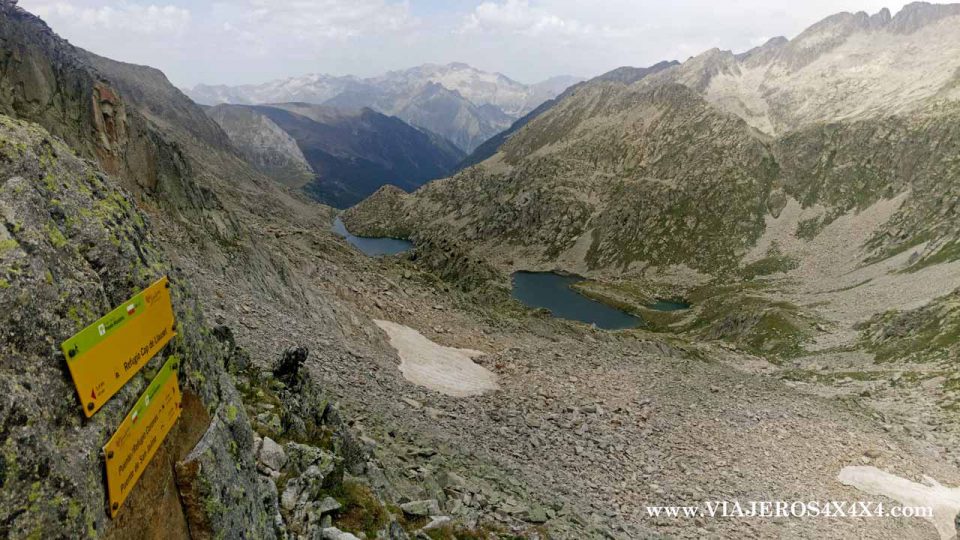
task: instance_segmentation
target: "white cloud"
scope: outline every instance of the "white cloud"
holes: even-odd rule
[[[213,18],[221,22],[225,31],[249,44],[254,44],[264,53],[296,47],[307,47],[306,53],[331,41],[339,41],[371,35],[407,31],[416,26],[416,20],[411,16],[408,2],[390,2],[386,0],[293,0],[282,2],[271,0],[242,0],[231,2],[217,2],[213,4]]]
[[[501,3],[486,1],[477,6],[466,18],[459,31],[466,33],[495,32],[520,34],[530,36],[539,36],[553,34],[571,36],[586,36],[599,31],[593,26],[582,22],[574,18],[565,18],[538,7],[531,6],[528,0],[506,0]]]
[[[380,71],[377,57],[390,58],[390,67],[404,48],[397,46],[416,33],[419,23],[405,0],[21,0],[20,6],[44,19],[57,33],[79,46],[110,58],[159,67],[177,84],[188,86],[201,82],[257,82],[278,77],[320,71]]]
[[[765,41],[761,36],[793,36],[819,20],[838,11],[877,11],[885,5],[897,12],[905,0],[821,0],[739,0],[733,3],[710,0],[441,0],[20,0],[20,5],[44,18],[55,31],[79,46],[115,59],[155,66],[165,71],[175,83],[189,87],[199,82],[236,84],[257,82],[309,73],[372,75],[429,62],[463,61],[489,71],[500,71],[518,80],[533,82],[560,74],[591,76],[622,65],[645,66],[664,60],[682,60],[714,47],[740,52]]]
[[[528,81],[559,73],[594,75],[622,65],[645,66],[664,60],[683,60],[715,47],[740,53],[767,40],[759,36],[792,36],[821,19],[840,11],[866,11],[874,13],[886,5],[895,11],[903,4],[902,0],[890,4],[889,0],[806,0],[802,3],[783,0],[740,0],[736,2],[719,2],[715,0],[570,0],[477,0],[477,4],[461,15],[456,28],[463,59],[468,62],[479,62],[473,58],[497,58],[500,63],[496,68]]]
[[[191,12],[187,9],[171,5],[141,4],[125,2],[114,2],[110,5],[90,5],[60,0],[56,1],[44,0],[31,0],[22,3],[25,7],[50,23],[83,27],[92,32],[107,31],[153,34],[182,34],[190,24]]]

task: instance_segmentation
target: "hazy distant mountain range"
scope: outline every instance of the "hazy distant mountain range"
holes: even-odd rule
[[[366,108],[348,111],[325,106],[302,103],[286,103],[266,106],[220,105],[207,110],[208,115],[222,127],[243,157],[261,171],[290,186],[300,188],[317,200],[335,207],[347,207],[361,201],[386,183],[411,191],[421,186],[424,182],[445,176],[451,172],[464,156],[462,151],[444,138],[409,125],[401,120]]]
[[[289,102],[299,102],[355,110],[367,107],[379,112],[397,117],[413,125],[430,131],[448,139],[465,152],[471,152],[487,139],[508,128],[512,123],[583,79],[567,76],[560,76],[532,85],[525,85],[498,73],[484,72],[462,63],[452,63],[445,65],[428,64],[371,78],[343,77],[315,74],[274,81],[257,85],[225,86],[200,85],[185,91],[196,103],[209,105],[226,104],[243,104],[247,105]]]

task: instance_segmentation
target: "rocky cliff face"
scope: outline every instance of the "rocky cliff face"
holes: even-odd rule
[[[251,499],[224,506],[209,517],[230,520],[224,531],[250,530],[269,538],[273,528],[258,521],[265,512],[257,492],[260,488],[252,459],[253,435],[245,416],[225,414],[240,407],[240,398],[225,367],[229,361],[198,309],[193,290],[166,260],[150,230],[150,220],[100,171],[73,155],[73,151],[39,127],[2,116],[0,130],[3,151],[0,198],[3,215],[0,300],[4,312],[4,334],[0,344],[5,398],[0,406],[4,459],[0,484],[3,534],[10,537],[98,536],[112,532],[133,535],[142,525],[128,520],[108,523],[102,484],[102,457],[99,451],[164,360],[164,355],[155,359],[90,421],[84,421],[61,355],[57,353],[59,343],[163,275],[171,275],[179,332],[167,352],[181,357],[185,397],[185,415],[145,475],[140,497],[166,492],[173,484],[168,470],[176,460],[182,459],[208,428],[209,414],[219,419],[213,432],[234,450],[233,461],[209,462],[202,479],[226,490],[232,486],[250,490]],[[145,507],[135,496],[129,507],[144,507],[141,517],[153,528],[169,522],[171,534],[186,537],[190,525],[177,504],[162,496]]]
[[[156,162],[170,159],[169,155],[161,155],[158,148],[142,142],[148,135],[144,120],[138,115],[128,115],[126,105],[118,96],[118,91],[86,62],[85,58],[37,19],[15,7],[13,3],[4,3],[1,7],[3,15],[0,29],[6,39],[3,45],[3,77],[2,112],[31,120],[49,128],[54,135],[61,137],[88,157],[97,158],[107,172],[138,178],[138,183],[151,190],[158,184],[158,176],[166,173],[159,167],[147,166],[146,161]]]
[[[728,51],[711,50],[649,80],[645,84],[656,85],[668,81],[681,83],[695,89],[720,108],[744,118],[751,125],[768,134],[779,135],[815,122],[880,117],[895,113],[910,113],[939,100],[957,100],[960,40],[956,31],[960,21],[960,5],[936,5],[917,2],[908,5],[894,17],[886,9],[872,16],[862,12],[836,14],[810,27],[792,40],[777,39],[744,54],[736,55]]]
[[[247,161],[266,174],[291,187],[300,188],[310,182],[316,175],[294,138],[270,119],[250,108],[238,106],[219,105],[206,111],[227,134],[231,141]]]
[[[250,177],[249,171],[232,152],[225,134],[157,70],[112,61],[76,48],[58,37],[39,19],[20,9],[11,1],[0,4],[2,15],[0,31],[6,39],[1,48],[3,55],[2,102],[0,112],[37,123],[65,141],[81,155],[97,161],[104,171],[123,180],[123,185],[136,195],[148,197],[183,216],[187,216],[223,239],[236,238],[237,227],[221,212],[222,206],[213,192],[199,185],[198,179],[213,169],[227,169],[239,176]]]
[[[6,314],[2,356],[6,393],[2,409],[5,463],[2,484],[4,536],[136,537],[147,531],[165,530],[171,537],[188,537],[206,522],[215,522],[228,536],[249,531],[270,538],[275,532],[260,494],[263,485],[255,470],[252,429],[241,409],[240,397],[226,368],[233,358],[213,336],[188,279],[170,263],[171,244],[156,233],[175,236],[173,223],[188,217],[194,231],[204,230],[211,241],[235,238],[240,234],[209,187],[200,185],[215,162],[190,161],[205,154],[242,168],[240,160],[230,155],[224,134],[155,70],[116,63],[76,49],[52,33],[42,22],[7,1],[0,4],[3,41],[3,76],[0,83],[4,112],[49,128],[3,117],[3,212],[4,220],[2,301]],[[159,451],[118,520],[106,521],[102,457],[99,451],[166,356],[157,357],[90,421],[82,422],[57,344],[165,273],[173,278],[173,295],[180,332],[165,353],[181,356],[184,393],[184,416]],[[206,487],[190,512],[179,503],[172,470],[200,440],[217,440],[229,459],[209,460],[193,481]],[[154,209],[150,217],[141,208]]]

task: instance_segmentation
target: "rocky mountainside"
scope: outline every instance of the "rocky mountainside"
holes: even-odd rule
[[[399,539],[431,522],[413,509],[387,510],[385,500],[421,501],[426,494],[410,481],[399,487],[379,474],[375,491],[364,472],[381,470],[304,365],[311,353],[261,336],[252,355],[237,343],[223,311],[241,310],[239,298],[304,318],[303,305],[313,305],[310,336],[331,340],[311,358],[341,358],[359,319],[347,309],[344,322],[337,322],[338,301],[310,284],[312,257],[280,240],[291,233],[339,249],[329,234],[311,235],[329,229],[331,209],[293,197],[236,155],[225,133],[158,71],[97,57],[60,39],[39,19],[6,0],[0,2],[0,54],[2,58],[0,136],[0,302],[4,308],[0,358],[5,397],[0,402],[0,537],[209,538],[213,537],[354,538],[333,525],[374,536],[379,532]],[[164,274],[171,277],[178,336],[90,420],[84,421],[58,344]],[[181,415],[115,519],[108,519],[102,448],[168,355],[178,355],[183,398]],[[232,285],[211,290],[208,284],[223,277]]]
[[[430,180],[442,177],[451,171],[464,155],[454,145],[436,135],[413,127],[394,117],[389,117],[369,109],[352,111],[299,103],[263,106],[218,105],[207,112],[221,125],[241,152],[264,172],[286,183],[299,187],[316,200],[340,208],[348,207],[362,200],[384,185],[389,184],[411,191]]]
[[[142,191],[165,194],[167,201],[179,206],[194,206],[199,198],[186,197],[186,192],[197,189],[185,179],[189,176],[181,151],[164,129],[171,126],[184,136],[204,141],[206,147],[218,153],[230,146],[226,136],[184,96],[171,86],[160,72],[149,68],[120,64],[72,47],[31,16],[8,6],[0,23],[0,30],[7,40],[2,68],[4,91],[0,97],[0,112],[35,122],[45,127],[54,135],[63,139],[85,157],[97,160],[105,171],[127,181],[129,187]],[[137,97],[139,107],[135,108],[119,97],[120,89]],[[108,83],[107,74],[117,76]]]
[[[15,2],[1,2],[0,9],[2,44],[3,148],[3,285],[0,296],[5,307],[2,361],[6,397],[0,407],[5,458],[2,478],[2,535],[14,537],[137,535],[145,529],[165,530],[175,537],[185,537],[193,527],[216,526],[228,535],[251,530],[264,537],[275,536],[262,500],[256,495],[263,487],[255,471],[252,433],[245,415],[226,413],[241,407],[239,394],[225,367],[230,354],[212,336],[187,275],[179,274],[169,255],[178,248],[160,232],[184,239],[181,254],[212,245],[234,244],[246,234],[213,191],[210,171],[218,167],[238,184],[252,179],[241,160],[231,154],[225,134],[156,70],[116,63],[76,49],[56,36],[38,19],[16,7]],[[57,344],[165,273],[171,277],[180,331],[168,352],[182,357],[185,417],[144,477],[144,490],[129,506],[143,508],[142,520],[107,521],[102,486],[102,458],[98,452],[164,358],[157,358],[90,422],[82,422]],[[169,471],[200,441],[217,441],[212,452],[236,451],[235,460],[196,457],[204,472],[183,480],[183,489],[208,510],[188,517],[197,507],[182,508],[170,495],[174,480]],[[237,491],[254,495],[240,501]]]
[[[460,169],[478,164],[496,154],[506,141],[510,137],[531,121],[549,110],[587,82],[569,81],[565,78],[560,78],[564,84],[571,82],[553,98],[547,100],[530,112],[515,122],[507,129],[488,139],[465,158],[459,166]],[[649,75],[653,74],[678,64],[676,61],[664,61],[646,68],[622,67],[592,79],[588,82],[604,81],[615,81],[630,84],[638,81]]]
[[[483,72],[463,63],[452,63],[445,65],[428,64],[401,71],[394,71],[370,80],[373,85],[384,88],[389,92],[405,92],[413,88],[423,87],[425,83],[438,84],[451,91],[457,93],[478,106],[493,105],[509,116],[515,116],[523,114],[561,90],[560,85],[574,78],[568,77],[561,77],[530,86],[519,83],[499,73]]]
[[[398,98],[387,106],[376,107],[404,120],[412,125],[417,126],[437,134],[451,141],[466,153],[510,124],[512,118],[495,105],[487,104],[478,106],[462,97],[458,92],[450,90],[438,83],[428,83],[416,91]],[[337,107],[366,105],[367,101],[351,96],[339,96],[326,103]]]
[[[461,237],[494,247],[506,242],[533,249],[539,261],[563,260],[576,269],[667,267],[680,265],[715,276],[736,268],[767,229],[764,214],[775,218],[791,199],[809,211],[797,233],[808,241],[839,217],[862,211],[871,205],[907,192],[906,202],[889,222],[877,227],[864,256],[878,258],[923,244],[917,264],[939,252],[939,260],[950,260],[954,231],[943,223],[953,210],[937,193],[953,190],[952,125],[960,95],[953,92],[959,57],[952,53],[960,18],[955,7],[912,4],[892,18],[886,10],[874,16],[839,14],[809,28],[793,41],[777,40],[740,56],[713,51],[639,79],[612,76],[575,87],[561,101],[514,133],[485,164],[423,189],[406,203],[401,216],[369,215],[372,221],[392,222],[409,231],[456,223]],[[831,96],[845,83],[855,89],[836,99]],[[363,213],[355,213],[358,228]]]
[[[957,100],[960,96],[960,39],[956,30],[960,22],[960,6],[917,2],[908,5],[894,17],[885,9],[874,15],[843,13],[832,16],[812,26],[791,40],[777,38],[742,55],[716,49],[704,53],[646,82],[652,86],[668,81],[684,84],[702,93],[707,100],[721,108],[745,119],[749,124],[770,135],[780,135],[809,123],[880,117],[892,114],[908,114],[940,100]]]
[[[482,166],[468,170],[452,178],[431,183],[415,193],[399,217],[386,212],[364,212],[367,202],[347,214],[349,226],[358,225],[367,216],[425,236],[432,227],[445,231],[455,223],[457,238],[481,245],[538,249],[549,260],[574,251],[590,267],[617,267],[625,270],[635,263],[686,264],[701,271],[738,264],[737,256],[757,241],[762,230],[766,205],[777,171],[770,152],[744,122],[715,110],[694,92],[678,84],[641,91],[602,82],[582,88],[512,136],[501,150],[500,159],[510,170],[492,172]],[[726,212],[713,212],[713,205],[719,197],[732,202]]]
[[[315,178],[315,173],[294,138],[266,116],[249,107],[222,105],[207,109],[207,114],[226,132],[232,143],[246,160],[262,172],[295,189],[304,186]]]
[[[516,133],[493,159],[412,195],[388,186],[346,218],[418,238],[417,250],[404,256],[368,259],[329,231],[335,214],[256,169],[276,161],[250,159],[219,125],[154,69],[109,61],[73,47],[11,0],[0,0],[0,484],[0,537],[384,539],[500,540],[682,538],[950,538],[953,502],[935,498],[937,519],[684,519],[650,516],[646,506],[798,498],[825,501],[876,500],[896,505],[895,494],[866,492],[837,476],[849,466],[897,475],[914,496],[951,492],[928,484],[960,485],[956,311],[957,266],[944,242],[955,226],[956,112],[949,104],[915,114],[804,127],[774,140],[680,84],[649,88],[604,80],[585,86]],[[84,420],[59,343],[163,274],[169,276],[179,335],[92,418]],[[108,517],[102,446],[169,354],[180,356],[181,417],[114,520]],[[502,287],[508,270],[579,266],[590,276],[589,293],[643,313],[649,326],[615,333],[548,317],[514,303]],[[662,316],[642,310],[647,298],[676,293],[692,301],[693,309]],[[450,360],[466,361],[488,391],[466,395],[436,389],[469,382]],[[272,110],[320,121],[324,109],[287,104]],[[670,284],[647,261],[681,261]],[[604,220],[597,245],[589,244],[597,208]],[[467,234],[485,228],[501,245]]]
[[[351,232],[413,239],[419,245],[454,245],[463,258],[492,265],[503,276],[519,270],[571,272],[590,279],[577,287],[586,294],[640,316],[659,334],[723,344],[762,360],[730,364],[735,369],[776,377],[802,392],[827,398],[851,399],[880,414],[895,414],[903,430],[911,431],[930,418],[942,459],[956,461],[958,387],[954,298],[960,286],[960,231],[957,227],[958,152],[956,75],[958,58],[954,50],[960,24],[957,5],[910,4],[896,15],[839,14],[815,25],[793,40],[776,39],[743,55],[712,51],[638,80],[596,80],[581,85],[515,132],[487,160],[408,195],[386,188],[343,215]],[[678,313],[662,314],[648,307],[659,298],[685,298],[694,306]],[[916,348],[921,335],[935,341],[936,346]]]
[[[470,152],[486,139],[507,128],[510,124],[580,80],[572,77],[556,77],[544,82],[528,86],[512,80],[500,74],[483,72],[460,62],[446,65],[429,64],[372,78],[334,77],[323,75],[310,75],[262,84],[233,87],[200,85],[187,92],[196,102],[204,104],[259,104],[289,102],[301,102],[350,109],[369,107],[385,114],[396,116],[411,124],[436,133],[454,142],[465,152]]]
[[[184,537],[189,527],[184,510],[164,494],[174,482],[161,469],[183,459],[202,436],[245,451],[232,463],[203,459],[205,470],[201,478],[213,491],[233,486],[256,494],[260,489],[252,456],[252,433],[245,417],[220,418],[225,409],[241,407],[239,395],[224,368],[229,356],[209,334],[210,328],[197,308],[189,282],[175,271],[150,231],[148,218],[102,172],[72,155],[72,150],[35,125],[3,117],[0,137],[4,146],[3,185],[0,200],[8,227],[3,229],[2,251],[4,335],[0,345],[5,395],[0,411],[3,426],[2,533],[5,537],[100,535],[113,531],[122,536],[136,534],[140,523],[107,523],[99,450],[149,381],[147,375],[139,375],[89,423],[80,421],[79,407],[61,357],[53,353],[61,339],[68,337],[164,273],[174,278],[174,294],[181,331],[169,352],[183,358],[182,376],[191,381],[185,389],[185,417],[155,460],[159,465],[147,473],[141,497],[152,498],[147,506],[135,499],[130,505],[151,508],[140,516],[153,527],[163,522],[173,537]],[[268,513],[257,496],[203,517],[232,532],[248,527],[269,538],[273,532],[256,524],[256,517]],[[158,357],[147,367],[147,374],[163,363]],[[210,413],[219,419],[211,424]]]

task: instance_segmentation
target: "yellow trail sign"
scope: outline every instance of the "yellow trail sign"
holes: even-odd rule
[[[135,374],[176,335],[168,278],[164,277],[105,316],[66,341],[61,346],[86,416],[91,417]]]
[[[177,370],[179,363],[177,357],[171,356],[164,365],[103,449],[106,462],[107,478],[111,518],[115,516],[143,473],[152,458],[179,417],[182,400],[178,383]]]

